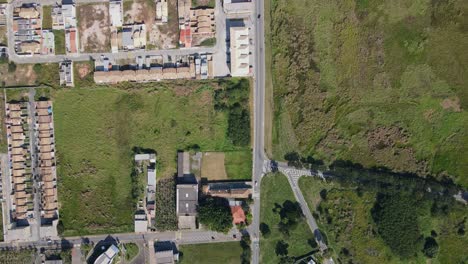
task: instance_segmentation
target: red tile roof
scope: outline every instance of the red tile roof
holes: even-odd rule
[[[233,219],[233,223],[236,224],[245,223],[245,219],[246,219],[244,211],[241,206],[231,206],[231,211]]]

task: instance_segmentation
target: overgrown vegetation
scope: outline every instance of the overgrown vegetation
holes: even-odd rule
[[[236,146],[248,146],[250,143],[250,122],[249,99],[250,84],[248,79],[243,78],[241,79],[232,79],[221,88],[215,91],[215,108],[219,111],[224,111],[228,113],[228,124],[227,135]]]
[[[282,159],[286,153],[297,151],[303,156],[311,156],[328,164],[338,159],[349,160],[367,167],[384,166],[399,172],[411,172],[423,176],[431,174],[441,178],[447,175],[453,176],[463,186],[468,186],[468,177],[464,177],[468,168],[468,115],[466,111],[468,101],[467,84],[468,69],[465,65],[468,60],[468,54],[462,51],[468,44],[466,32],[468,2],[463,0],[429,1],[411,1],[407,0],[391,1],[363,1],[349,0],[341,1],[269,0],[271,20],[266,22],[272,35],[266,36],[272,42],[272,70],[274,90],[275,122],[273,128],[273,153],[275,158]]]
[[[45,29],[52,29],[53,24],[52,19],[52,6],[49,5],[45,5],[41,8],[43,9],[42,18],[42,28]]]
[[[314,242],[314,237],[309,228],[295,200],[294,196],[287,179],[284,175],[278,174],[272,174],[263,178],[261,184],[262,193],[261,206],[261,223],[260,227],[262,236],[260,238],[260,263],[279,263],[284,260],[289,259],[295,260],[295,258],[312,252],[316,246]]]
[[[124,257],[126,261],[129,261],[136,257],[138,254],[140,249],[139,248],[137,244],[133,243],[127,243],[123,244],[123,246],[125,249],[125,253]]]
[[[229,203],[226,199],[222,198],[213,197],[209,197],[202,200],[199,205],[198,212],[198,218],[201,224],[211,230],[219,232],[227,233],[232,227],[232,223],[233,219],[230,210]]]
[[[59,67],[57,63],[49,63],[45,64],[36,64],[32,67],[37,77],[36,83],[39,85],[43,85],[53,87],[59,87],[60,80],[59,71]]]
[[[0,254],[0,264],[29,264],[34,262],[35,255],[35,251],[31,250],[10,250],[6,251],[1,249]]]
[[[168,178],[164,178],[159,180],[157,184],[158,186],[158,191],[156,192],[155,203],[155,209],[158,213],[155,217],[155,228],[161,231],[168,230],[177,230],[176,200],[176,196],[175,191],[176,186],[175,180],[172,176]]]
[[[61,202],[61,214],[66,236],[91,233],[126,232],[133,229],[133,211],[135,204],[132,194],[131,173],[133,154],[132,150],[135,146],[157,150],[158,162],[158,178],[172,177],[176,171],[176,154],[178,149],[184,149],[197,144],[201,151],[225,151],[240,150],[226,138],[228,124],[226,113],[214,110],[213,94],[218,82],[177,82],[171,85],[164,83],[138,84],[127,83],[116,86],[122,89],[101,86],[94,89],[67,89],[53,90],[55,131],[57,146],[59,182],[59,198]],[[156,227],[162,229],[176,229],[175,210],[167,208],[170,220],[156,221]],[[156,205],[175,207],[175,202],[163,201],[156,201]],[[157,217],[165,217],[161,210],[157,207]],[[175,199],[175,195],[168,194],[163,199]],[[165,190],[158,185],[158,194]],[[229,85],[229,80],[219,85]],[[174,193],[170,187],[167,191]]]
[[[419,182],[405,188],[409,181],[400,185],[389,183],[382,184],[380,188],[376,188],[374,183],[355,181],[341,181],[333,179],[327,183],[321,180],[307,177],[300,180],[299,184],[310,208],[327,238],[331,253],[338,262],[348,263],[426,263],[427,258],[432,258],[433,263],[463,263],[468,256],[465,249],[459,245],[468,243],[468,237],[464,234],[467,210],[466,206],[454,200],[450,193],[435,187],[429,192],[432,185]]]

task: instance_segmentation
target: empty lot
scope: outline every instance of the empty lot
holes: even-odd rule
[[[129,87],[125,90],[109,87],[101,87],[90,89],[59,90],[53,93],[55,116],[56,137],[58,160],[58,171],[61,178],[59,182],[59,200],[61,204],[61,218],[66,230],[64,235],[116,232],[127,232],[133,230],[133,209],[135,202],[131,194],[132,185],[131,179],[133,152],[134,147],[153,149],[157,152],[158,170],[157,177],[172,177],[176,172],[176,156],[178,150],[186,149],[196,144],[203,151],[227,151],[238,150],[226,136],[227,124],[227,113],[214,110],[213,94],[216,83],[187,82],[179,85],[163,83],[140,84]],[[185,91],[183,95],[176,92],[181,89]]]
[[[109,9],[109,5],[107,4],[86,4],[77,6],[77,13],[80,43],[80,51],[93,53],[100,52],[110,52],[110,32]]]

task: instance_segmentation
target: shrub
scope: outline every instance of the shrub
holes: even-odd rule
[[[439,246],[435,239],[431,237],[426,237],[424,246],[423,251],[423,252],[426,256],[430,258],[434,258],[437,254],[439,249]]]

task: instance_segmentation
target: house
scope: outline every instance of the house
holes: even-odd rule
[[[208,195],[215,197],[232,198],[247,199],[251,194],[252,188],[251,182],[221,182],[217,183],[209,183],[203,187],[203,194]]]
[[[134,217],[134,232],[136,233],[147,232],[148,226],[148,222],[147,217],[144,211],[139,211],[141,212],[137,212]]]
[[[231,76],[245,76],[249,75],[250,71],[250,59],[249,31],[247,27],[230,27],[230,52]]]
[[[230,206],[231,212],[233,219],[233,224],[237,225],[238,224],[245,224],[246,220],[246,217],[244,211],[242,207],[238,205],[234,206]]]
[[[186,175],[189,175],[190,173],[190,157],[189,152],[179,152],[178,155],[178,167],[177,171],[178,178],[182,178]]]
[[[196,229],[196,219],[198,203],[198,183],[194,175],[190,171],[190,157],[188,152],[178,152],[178,175],[177,179],[178,183],[176,189],[176,210],[179,220],[179,229]]]
[[[228,17],[232,17],[247,16],[252,12],[253,12],[254,8],[253,1],[251,0],[223,0],[223,8]]]
[[[111,26],[116,27],[121,27],[123,24],[123,14],[122,1],[120,0],[114,0],[109,2],[109,11]]]
[[[66,61],[61,62],[59,66],[60,70],[59,71],[60,81],[60,85],[73,86],[74,86],[73,69],[73,62],[71,61],[66,60]]]
[[[62,9],[61,11],[63,18],[64,29],[76,28],[77,26],[76,12],[76,8],[75,4],[71,1],[63,1],[62,5]]]
[[[168,21],[168,5],[167,0],[156,0],[156,22],[162,24],[169,22]]]
[[[99,256],[94,262],[94,264],[108,264],[112,263],[112,262],[115,257],[119,253],[119,249],[114,245],[111,245],[108,249]]]
[[[172,264],[177,262],[179,254],[178,253],[173,251],[174,250],[165,250],[163,251],[158,251],[155,253],[156,261],[157,264]]]
[[[170,264],[175,263],[179,261],[179,254],[176,246],[173,242],[169,241],[159,241],[154,244],[155,251],[155,260],[157,264]]]
[[[195,35],[214,36],[215,32],[215,28],[214,9],[212,8],[203,8],[199,9],[190,9],[190,22],[191,36]]]

